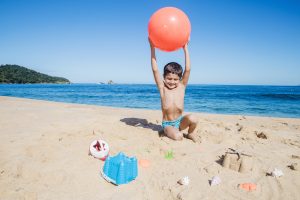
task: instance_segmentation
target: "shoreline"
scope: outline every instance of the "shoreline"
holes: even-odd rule
[[[300,167],[300,119],[290,118],[264,117],[198,113],[194,113],[200,118],[196,132],[199,140],[196,144],[186,138],[181,141],[173,141],[166,137],[160,137],[161,125],[161,112],[157,110],[122,108],[66,103],[11,97],[0,96],[0,199],[89,199],[97,197],[104,199],[186,199],[300,199],[300,171],[290,169],[290,164],[297,163]],[[111,157],[122,151],[129,156],[134,156],[138,159],[147,159],[151,163],[148,168],[138,167],[138,177],[133,181],[124,185],[116,186],[104,180],[100,175],[104,162],[88,156],[88,149],[91,142],[96,139],[103,139],[109,144]],[[230,147],[252,156],[253,162],[253,168],[242,173],[222,166],[222,159]],[[248,182],[256,184],[256,190],[248,192],[239,188],[238,184]],[[284,175],[278,178],[265,175],[275,168],[282,170]],[[184,176],[188,176],[190,180],[189,186],[181,186],[176,182]],[[220,185],[210,186],[209,182],[213,176],[219,176],[222,180]],[[170,151],[174,152],[174,158],[165,160],[165,154]],[[266,135],[265,139],[258,135]]]
[[[159,109],[154,109],[140,108],[122,107],[107,106],[92,104],[77,103],[58,101],[53,101],[41,99],[28,98],[24,97],[8,96],[1,96],[0,94],[0,98],[10,98],[21,99],[37,101],[51,102],[55,103],[72,104],[80,106],[80,105],[87,106],[94,106],[104,108],[110,109],[108,108],[117,109],[127,109],[131,110],[131,109],[135,110],[154,111],[161,112],[161,110]],[[183,113],[191,113],[203,115],[212,115],[231,116],[245,116],[249,117],[268,118],[289,119],[300,119],[299,117],[279,117],[275,116],[259,115],[240,114],[216,113],[204,112],[186,111]]]
[[[271,84],[231,84],[213,83],[190,83],[187,85],[196,86],[262,86],[273,87],[271,86],[278,87],[300,87],[300,85],[299,84],[293,85],[289,85]],[[88,83],[81,83],[71,82],[65,84],[73,84],[92,85],[152,85],[156,86],[156,84],[154,83],[114,83],[112,84],[92,82]],[[0,83],[0,85],[5,84],[23,85],[27,85],[44,84],[55,84],[59,85],[62,83]]]

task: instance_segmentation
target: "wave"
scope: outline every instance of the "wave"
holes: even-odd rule
[[[258,96],[266,98],[274,99],[289,100],[300,100],[300,94],[258,94]]]

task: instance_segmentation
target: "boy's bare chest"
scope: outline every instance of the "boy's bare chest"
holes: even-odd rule
[[[167,109],[171,107],[174,108],[183,108],[184,101],[184,97],[185,93],[184,89],[180,88],[179,88],[175,90],[165,90],[164,93],[162,100],[162,105],[164,109]]]

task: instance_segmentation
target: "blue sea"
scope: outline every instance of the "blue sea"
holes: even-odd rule
[[[227,85],[188,85],[185,98],[185,112],[201,112],[208,113],[231,114],[279,117],[300,118],[300,86],[249,86]],[[160,99],[158,91],[155,84],[115,84],[111,85],[103,84],[0,84],[0,96],[9,96],[60,102],[86,104],[117,107],[138,108],[160,110]]]

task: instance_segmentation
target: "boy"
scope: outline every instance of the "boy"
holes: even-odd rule
[[[190,114],[183,116],[182,115],[184,107],[184,98],[186,86],[187,85],[190,73],[190,59],[188,50],[188,46],[186,43],[183,47],[184,52],[185,56],[185,70],[182,76],[182,67],[178,63],[174,62],[168,63],[164,68],[163,80],[161,79],[156,60],[155,49],[150,39],[149,40],[151,51],[151,61],[152,69],[155,81],[160,93],[161,100],[162,118],[162,125],[164,132],[166,136],[174,140],[183,140],[183,135],[180,131],[188,128],[188,132],[187,137],[196,143],[196,137],[194,132],[197,125],[197,119],[194,115]]]

